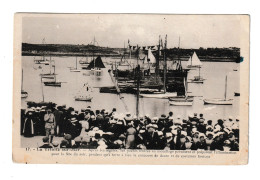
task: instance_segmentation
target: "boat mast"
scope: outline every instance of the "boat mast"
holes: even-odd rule
[[[156,63],[156,67],[155,71],[156,73],[156,83],[158,83],[159,69],[159,65],[160,53],[160,49],[161,43],[160,45],[161,41],[160,43],[160,37],[159,35],[159,40],[158,51]]]
[[[50,55],[50,60],[49,65],[50,69],[50,73],[51,75],[52,62],[51,57]]]
[[[199,65],[199,80],[200,78],[200,69],[201,67]]]
[[[191,56],[191,67],[192,65],[192,54]]]
[[[226,74],[225,83],[225,92],[224,97],[226,101],[227,91],[227,76]]]
[[[166,93],[166,81],[167,67],[166,51],[167,45],[167,35],[166,35],[165,39],[164,52],[164,56],[163,54],[164,60],[164,93]]]
[[[44,94],[43,89],[42,76],[41,78],[41,85],[42,93],[43,103],[44,101]]]
[[[179,67],[183,66],[181,65],[180,54],[180,35],[179,37],[178,50],[178,55]]]
[[[23,90],[23,68],[22,70],[22,78],[21,87],[22,92]]]
[[[140,88],[140,67],[138,57],[139,59],[139,53],[138,44],[137,46],[137,69],[136,67],[137,73],[136,72],[137,76],[137,94],[136,98],[137,96],[136,103],[136,114],[138,120],[139,118],[139,102]]]
[[[77,54],[76,56],[76,70],[77,68]]]

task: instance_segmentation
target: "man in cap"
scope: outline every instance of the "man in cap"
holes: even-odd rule
[[[56,125],[55,118],[55,117],[50,108],[49,110],[48,108],[47,112],[44,117],[45,125],[46,136],[50,138],[50,143],[52,143],[54,133],[55,123]]]

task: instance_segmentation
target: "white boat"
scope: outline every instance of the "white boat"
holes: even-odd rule
[[[91,89],[87,83],[85,84],[84,84],[82,89],[79,93],[79,94],[74,97],[75,101],[90,101],[94,98],[88,93],[93,90],[92,89],[92,87]]]
[[[195,51],[194,52],[193,54],[191,58],[190,56],[189,59],[187,63],[187,68],[195,68],[203,66],[202,65],[202,64]]]
[[[199,67],[199,75],[198,76],[194,76],[194,78],[192,79],[190,79],[190,83],[203,83],[205,79],[200,75],[200,68],[202,67]]]
[[[192,106],[193,104],[193,99],[180,98],[172,101],[169,101],[170,106],[171,105],[180,106]]]
[[[87,96],[75,96],[74,99],[75,97],[75,101],[91,101],[93,97]]]
[[[177,96],[177,92],[173,92],[171,93],[165,92],[167,93],[160,93],[146,94],[140,94],[141,97],[150,98],[158,98],[165,99],[173,97],[176,97]]]
[[[74,68],[70,68],[70,72],[82,72],[80,71],[82,70],[78,69],[77,64],[77,55],[76,58],[76,67]]]
[[[185,96],[177,97],[173,98],[169,98],[169,103],[170,105],[179,106],[192,106],[193,104],[193,97],[189,97],[187,94],[188,85],[186,80],[184,77]]]
[[[81,70],[77,69],[70,69],[70,72],[81,72]]]
[[[50,64],[49,63],[50,72],[48,73],[42,73],[40,74],[41,78],[52,79],[54,79],[57,74],[55,74],[55,62],[53,59],[52,61],[50,56]],[[53,67],[54,71],[52,73],[52,69]],[[53,61],[53,65],[52,63]]]
[[[220,98],[206,99],[202,100],[204,101],[204,104],[208,104],[223,105],[232,105],[233,103],[233,99],[227,99],[227,77],[226,75],[225,84],[225,90],[224,99]]]
[[[202,100],[204,101],[204,104],[208,104],[223,105],[232,105],[233,103],[233,99],[227,99],[215,98],[213,99],[206,99]]]

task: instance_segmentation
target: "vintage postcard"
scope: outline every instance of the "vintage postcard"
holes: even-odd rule
[[[213,165],[239,165],[248,163],[248,141],[249,75],[249,51],[250,19],[249,15],[190,15],[156,14],[60,14],[18,13],[14,16],[14,36],[13,129],[13,162],[21,163],[137,164],[182,164]]]

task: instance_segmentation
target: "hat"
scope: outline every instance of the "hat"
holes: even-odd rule
[[[157,121],[158,119],[158,117],[153,117],[152,120]]]
[[[194,113],[194,117],[197,117],[197,113]]]
[[[207,131],[206,133],[206,137],[207,136],[211,135],[214,136],[214,133],[209,131]]]
[[[145,133],[145,130],[143,129],[142,128],[139,132],[140,134]]]
[[[149,114],[146,114],[145,117],[150,117]]]
[[[167,137],[165,138],[171,138],[172,137],[172,133],[171,132],[167,132],[165,136]]]
[[[199,137],[204,137],[205,139],[205,134],[203,133],[199,133]]]
[[[94,127],[93,130],[94,131],[98,131],[100,129],[98,127]]]
[[[77,121],[76,117],[73,117],[69,120],[73,123]]]
[[[116,140],[115,142],[114,140],[114,144],[122,145],[124,143],[120,140]]]
[[[172,130],[171,132],[172,134],[177,135],[177,130]]]
[[[155,124],[151,125],[153,126],[153,128],[157,129],[158,127],[159,126]]]
[[[132,114],[129,112],[127,112],[126,115],[129,116]]]
[[[231,116],[230,115],[228,119],[230,120],[233,120],[233,117]]]
[[[163,114],[160,116],[165,118],[166,116],[167,115]]]
[[[181,135],[187,136],[187,132],[185,131],[181,131]]]
[[[161,131],[159,131],[157,132],[158,136],[163,136],[163,132]]]
[[[124,134],[121,134],[119,137],[119,138],[124,139],[126,138]]]
[[[111,125],[112,124],[116,124],[118,122],[114,119],[113,119],[109,121]]]

